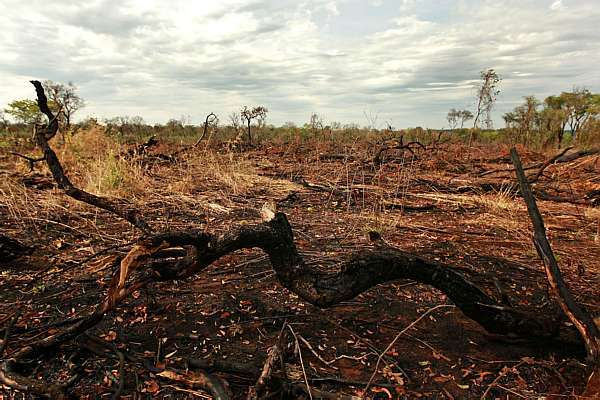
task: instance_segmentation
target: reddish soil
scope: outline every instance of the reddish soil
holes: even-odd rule
[[[400,336],[387,354],[367,393],[362,393],[379,355],[397,334],[433,306],[449,303],[443,293],[409,280],[378,286],[350,301],[322,310],[305,303],[283,288],[274,277],[267,258],[259,250],[239,252],[222,259],[192,279],[154,284],[130,297],[90,332],[147,363],[126,361],[122,398],[211,398],[199,389],[157,376],[145,366],[185,370],[187,359],[200,359],[261,365],[286,322],[311,345],[313,352],[301,342],[301,357],[312,386],[326,392],[380,399],[393,398],[461,399],[482,398],[570,398],[581,392],[586,380],[585,351],[576,332],[565,321],[557,339],[544,343],[491,336],[453,307],[438,309]],[[357,249],[371,247],[366,233],[378,230],[387,244],[458,268],[473,282],[498,298],[496,279],[514,307],[539,310],[540,315],[560,315],[549,293],[542,265],[531,243],[530,224],[523,201],[507,188],[516,181],[510,172],[480,176],[483,171],[510,167],[507,148],[492,145],[471,150],[453,144],[418,152],[419,160],[407,153],[376,168],[364,161],[368,153],[358,145],[346,147],[322,144],[301,146],[266,146],[241,154],[218,154],[212,149],[185,156],[178,163],[158,162],[143,171],[145,189],[124,197],[135,205],[156,230],[204,229],[213,232],[226,231],[236,224],[257,222],[254,211],[269,202],[287,215],[294,229],[297,246],[315,268],[335,269],[335,263]],[[125,253],[140,233],[110,214],[76,202],[55,188],[46,167],[38,163],[31,174],[20,160],[4,154],[0,160],[3,183],[0,192],[0,225],[2,232],[34,248],[32,253],[0,266],[0,327],[16,313],[21,315],[8,342],[7,355],[31,341],[57,331],[53,323],[85,314],[102,299],[111,277],[110,258]],[[549,237],[564,275],[578,302],[597,316],[600,312],[600,211],[589,205],[539,200]],[[70,362],[81,365],[80,378],[69,391],[80,398],[108,398],[118,385],[118,360],[110,352],[103,356],[81,348],[81,339],[68,343],[31,365],[27,373],[48,381],[64,379]],[[579,200],[600,187],[600,157],[590,156],[570,163],[551,165],[536,185],[550,193]],[[238,373],[218,372],[230,385],[236,398],[243,398],[257,378]],[[288,354],[286,383],[304,383],[299,354]],[[549,156],[521,150],[525,164],[543,161]],[[0,387],[0,398],[20,398],[13,389]],[[84,173],[72,162],[66,173],[74,177]],[[345,160],[317,156],[321,153],[350,155]],[[171,153],[174,146],[161,146],[154,152]],[[317,189],[301,182],[326,186],[329,190]],[[275,376],[284,378],[278,367]]]

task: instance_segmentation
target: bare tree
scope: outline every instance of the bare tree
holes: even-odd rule
[[[486,128],[491,129],[493,125],[491,117],[491,112],[494,104],[500,91],[497,87],[501,81],[500,76],[492,69],[491,69],[481,71],[480,75],[481,81],[476,87],[476,111],[473,128],[477,128],[481,118],[483,118],[485,123]]]
[[[312,113],[310,117],[309,126],[314,136],[319,131],[323,131],[324,127],[324,125],[322,117],[316,113]]]
[[[375,113],[371,110],[368,111],[364,110],[363,113],[368,123],[368,125],[366,128],[370,131],[377,129],[378,123],[379,113],[377,112]]]
[[[85,102],[77,93],[77,87],[71,82],[65,85],[65,84],[54,82],[50,80],[45,80],[43,84],[44,89],[50,101],[58,105],[64,117],[64,123],[67,129],[70,127],[72,117],[74,113],[85,106]]]
[[[231,125],[235,130],[239,129],[240,123],[240,115],[239,113],[234,111],[235,112],[230,113],[228,117],[229,121]]]
[[[446,117],[449,127],[449,129],[454,130],[458,124],[459,117],[461,112],[455,109],[456,108],[451,108],[453,109],[450,109]]]
[[[244,121],[247,126],[247,130],[248,138],[250,144],[252,143],[251,128],[251,123],[253,119],[257,119],[260,125],[264,124],[268,110],[266,107],[260,106],[255,107],[251,109],[246,106],[240,112],[241,117]]]

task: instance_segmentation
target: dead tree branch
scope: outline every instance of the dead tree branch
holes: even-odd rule
[[[36,143],[42,150],[44,154],[44,158],[53,176],[59,187],[69,196],[75,199],[111,212],[126,220],[146,233],[150,233],[151,229],[137,211],[129,209],[114,203],[108,199],[88,193],[74,186],[65,174],[62,166],[55,153],[48,143],[48,139],[53,137],[58,129],[58,122],[47,104],[47,98],[44,92],[42,85],[39,81],[30,81],[36,89],[38,106],[41,112],[45,114],[50,122],[47,126],[40,130],[36,130],[35,139]]]
[[[383,162],[383,154],[388,151],[393,150],[408,150],[416,158],[416,154],[411,146],[419,147],[424,150],[426,150],[426,148],[423,144],[418,141],[412,141],[408,143],[404,144],[403,141],[403,136],[400,136],[397,142],[393,144],[389,145],[383,145],[378,148],[371,162],[376,166],[380,166]]]
[[[5,375],[21,360],[49,349],[74,338],[100,322],[106,313],[112,310],[129,294],[155,281],[180,280],[197,274],[222,257],[241,249],[260,248],[268,255],[277,278],[283,286],[306,301],[318,307],[325,308],[353,298],[374,286],[402,279],[410,279],[430,285],[447,294],[449,299],[468,317],[474,320],[491,333],[513,336],[547,338],[555,333],[550,322],[541,321],[536,317],[502,305],[466,279],[452,267],[431,262],[411,254],[388,248],[357,252],[341,264],[340,271],[326,273],[310,268],[300,255],[294,243],[292,228],[284,214],[278,212],[265,222],[252,226],[243,226],[218,236],[203,232],[180,232],[161,234],[142,238],[120,262],[120,270],[114,277],[105,300],[99,304],[95,312],[60,332],[32,343],[16,352],[0,366],[0,381],[12,387],[29,387],[30,380],[15,374],[8,380]],[[176,247],[192,247],[186,256],[160,262],[157,258],[162,251]]]
[[[34,158],[15,152],[10,152],[10,154],[17,156],[21,158],[25,159],[28,164],[30,172],[34,170],[34,167],[35,163],[40,162],[45,160],[44,156],[39,158]]]
[[[212,112],[206,116],[205,121],[203,127],[203,133],[193,146],[193,147],[197,147],[207,135],[209,125],[214,124],[218,121],[218,117]]]
[[[279,334],[277,340],[273,346],[269,348],[267,356],[255,385],[248,390],[247,400],[255,400],[263,398],[263,394],[271,378],[272,373],[276,363],[280,359],[284,356],[284,347],[286,335],[286,325],[285,323]]]
[[[533,241],[536,249],[543,263],[549,283],[555,298],[563,311],[579,332],[585,344],[588,360],[593,366],[592,377],[598,378],[600,371],[600,333],[589,313],[575,302],[563,278],[554,254],[546,236],[546,232],[542,216],[538,208],[529,183],[523,171],[520,159],[516,149],[512,147],[511,156],[521,188],[522,195],[525,200],[534,231]],[[600,394],[597,387],[595,395]]]
[[[552,164],[561,157],[568,151],[573,148],[572,146],[566,148],[562,151],[556,155],[552,157],[542,164],[538,170],[534,175],[528,177],[528,179],[529,183],[533,183],[537,181],[542,175],[544,171],[548,166]],[[511,154],[512,156],[512,151]]]

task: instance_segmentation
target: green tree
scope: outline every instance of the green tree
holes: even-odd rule
[[[544,101],[546,108],[542,113],[545,126],[557,136],[559,146],[561,145],[567,125],[574,138],[579,131],[590,119],[594,118],[600,114],[600,94],[592,94],[588,89],[576,89],[570,92],[564,92],[557,96],[549,96]]]
[[[35,124],[43,122],[43,114],[40,112],[36,101],[25,99],[21,100],[15,100],[8,104],[8,107],[4,111],[13,118],[19,123],[30,124]]]
[[[533,95],[524,97],[525,102],[521,105],[518,106],[511,112],[504,114],[503,118],[506,124],[507,128],[513,131],[518,140],[522,140],[527,145],[532,144],[534,137],[541,132],[540,127],[540,113],[538,109],[541,104]]]

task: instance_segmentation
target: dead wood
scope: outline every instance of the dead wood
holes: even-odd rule
[[[318,160],[322,160],[341,161],[352,161],[356,159],[357,158],[353,155],[349,154],[337,154],[320,153],[317,157]]]
[[[371,161],[372,164],[377,167],[383,163],[383,156],[385,152],[392,150],[406,150],[410,152],[414,157],[418,159],[412,147],[413,146],[419,147],[424,150],[426,150],[426,148],[423,144],[418,141],[412,141],[408,143],[404,144],[403,141],[403,136],[400,136],[397,142],[393,144],[383,145],[379,147],[376,151],[374,156]]]
[[[158,140],[156,140],[156,136],[153,135],[145,142],[136,146],[135,148],[129,150],[121,155],[123,158],[127,159],[139,156],[145,155],[149,149],[158,145]]]
[[[449,299],[468,317],[477,322],[490,333],[513,336],[547,338],[555,333],[555,326],[548,321],[541,321],[536,317],[500,304],[449,266],[431,262],[411,254],[390,248],[362,251],[351,255],[348,260],[341,263],[339,271],[326,273],[314,270],[307,265],[294,244],[292,229],[284,213],[276,213],[271,220],[252,226],[243,226],[217,236],[204,232],[178,232],[149,236],[141,239],[121,261],[119,273],[115,275],[107,296],[95,312],[60,332],[32,343],[16,352],[1,365],[5,375],[0,376],[0,380],[12,387],[28,387],[29,379],[15,374],[9,379],[4,378],[19,361],[70,340],[94,326],[130,293],[155,281],[178,280],[195,275],[220,258],[241,249],[260,248],[268,255],[277,278],[283,286],[306,301],[318,307],[325,308],[352,298],[376,285],[403,279],[410,279],[430,285],[447,294]],[[187,256],[161,263],[148,263],[155,255],[166,249],[187,246],[194,248]],[[34,393],[41,393],[38,387]]]
[[[401,210],[407,212],[416,212],[429,211],[433,210],[437,208],[435,204],[413,205],[388,201],[383,202],[385,209],[396,210],[396,209]]]
[[[534,169],[538,169],[538,171],[528,177],[529,182],[532,183],[536,182],[542,175],[545,169],[549,166],[555,163],[567,163],[583,157],[600,153],[600,149],[580,150],[567,154],[569,150],[573,150],[573,145],[564,149],[544,162],[540,163],[536,163],[526,167],[523,167],[523,171],[526,171]],[[506,172],[515,172],[515,167],[509,168],[497,169],[486,171],[478,175],[481,177],[492,174]]]
[[[445,293],[465,315],[477,322],[491,333],[522,336],[550,337],[554,332],[549,328],[548,321],[542,322],[529,315],[501,305],[451,267],[431,262],[411,254],[393,249],[368,250],[355,253],[341,263],[339,272],[323,273],[310,269],[297,251],[293,239],[292,228],[284,214],[278,212],[272,219],[257,225],[240,227],[217,237],[207,233],[170,233],[148,237],[139,242],[121,262],[119,276],[115,278],[103,310],[109,310],[133,288],[125,284],[135,270],[143,270],[145,261],[153,254],[170,247],[193,246],[196,250],[194,256],[181,259],[175,264],[163,263],[149,272],[159,280],[178,279],[196,274],[218,259],[237,250],[260,247],[269,257],[277,278],[283,286],[311,304],[325,308],[350,299],[376,285],[402,279],[410,279],[433,286]]]
[[[161,378],[183,383],[184,384],[192,388],[199,388],[205,390],[211,394],[214,400],[227,400],[231,399],[231,395],[225,385],[216,377],[199,370],[185,372],[181,371],[165,370],[155,374]]]
[[[0,358],[4,357],[4,352],[6,348],[11,332],[15,324],[19,317],[18,313],[12,317],[8,323],[4,330],[5,331],[2,343],[0,343]]]
[[[207,135],[209,125],[217,122],[218,120],[217,116],[212,112],[206,116],[205,121],[203,127],[203,133],[193,146],[193,147],[197,147]]]
[[[44,128],[37,130],[34,136],[37,144],[42,150],[44,154],[44,158],[58,186],[69,196],[75,199],[102,209],[109,211],[126,220],[146,233],[152,230],[140,215],[137,210],[128,209],[122,206],[117,204],[106,198],[94,195],[84,191],[74,186],[65,174],[62,166],[55,153],[48,143],[48,139],[53,137],[58,129],[58,122],[47,104],[47,99],[40,81],[30,81],[36,89],[38,106],[41,112],[45,114],[50,122]]]
[[[559,159],[568,151],[573,148],[572,146],[566,148],[562,151],[556,155],[552,157],[542,164],[536,173],[528,177],[527,178],[529,182],[529,183],[533,183],[537,181],[542,175],[544,171],[547,167],[555,162]],[[512,151],[511,154],[512,156]]]
[[[25,159],[27,162],[31,173],[34,169],[34,167],[35,163],[40,162],[45,160],[44,157],[37,158],[33,158],[16,152],[10,152],[10,154],[12,154],[21,158]]]
[[[267,356],[261,370],[261,372],[254,386],[249,388],[247,400],[256,400],[262,398],[266,388],[270,380],[277,361],[281,359],[282,365],[283,363],[285,339],[287,330],[285,329],[287,324],[284,324],[275,344],[269,348]]]
[[[524,200],[527,206],[528,212],[533,225],[534,233],[533,239],[535,247],[543,263],[553,295],[563,311],[579,332],[585,344],[588,360],[592,366],[592,378],[597,379],[597,375],[600,371],[600,333],[592,318],[585,308],[576,303],[569,289],[564,280],[556,259],[547,238],[544,223],[527,179],[523,171],[520,159],[515,148],[511,148],[511,157],[514,164]],[[596,388],[594,395],[600,395],[600,388]]]
[[[581,150],[575,151],[569,154],[566,154],[558,158],[556,161],[557,162],[561,163],[570,162],[578,159],[584,157],[591,155],[595,155],[600,153],[600,149],[591,149],[587,150]]]

